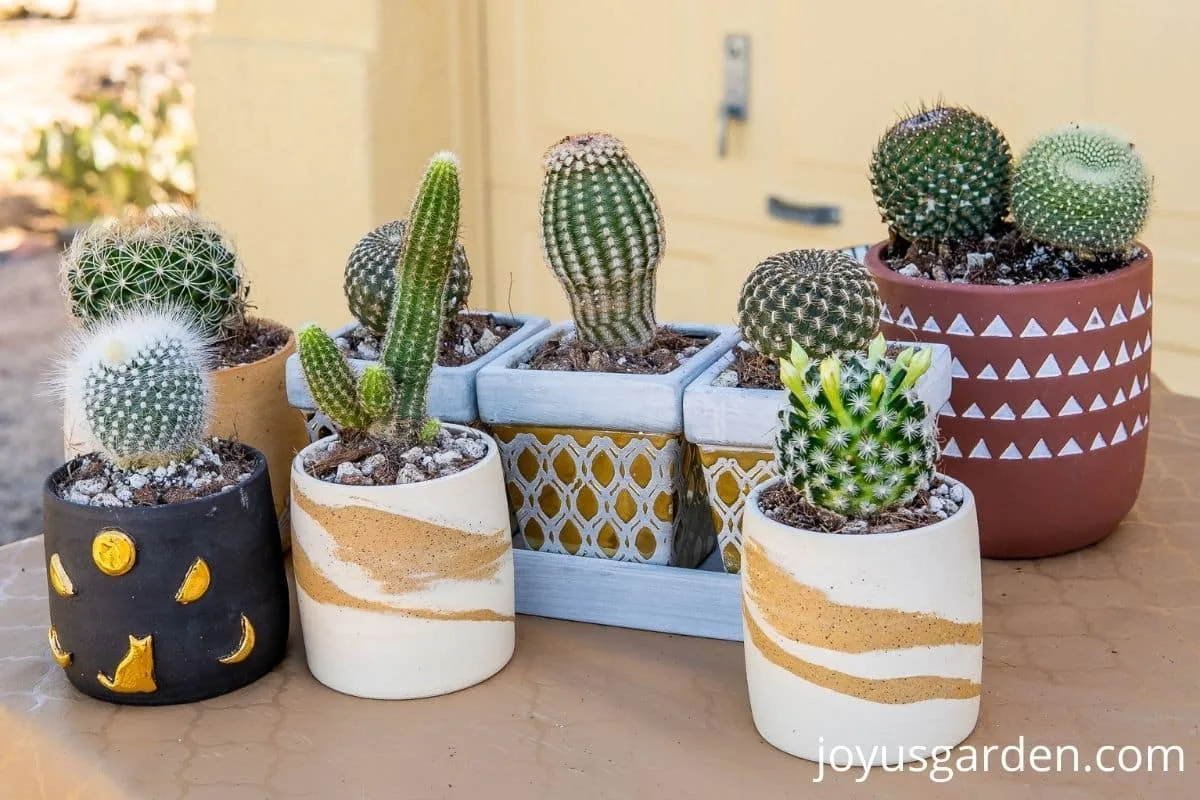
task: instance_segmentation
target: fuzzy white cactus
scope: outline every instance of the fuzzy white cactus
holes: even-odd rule
[[[190,316],[176,310],[127,310],[81,331],[74,340],[69,355],[61,367],[60,385],[69,418],[85,420],[90,437],[99,443],[101,456],[120,467],[156,466],[187,457],[199,446],[211,414],[211,390],[208,375],[211,342]]]

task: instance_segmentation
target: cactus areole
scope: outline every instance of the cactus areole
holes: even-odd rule
[[[605,133],[589,133],[565,138],[546,151],[541,210],[541,238],[544,257],[567,294],[578,334],[583,341],[607,348],[640,348],[651,344],[656,332],[655,307],[656,271],[666,246],[662,215],[651,187],[618,138]]]

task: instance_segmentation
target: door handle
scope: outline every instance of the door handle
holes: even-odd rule
[[[786,221],[815,226],[826,226],[837,225],[841,223],[841,206],[831,205],[799,204],[786,201],[776,196],[768,196],[768,214],[772,217]]]
[[[730,121],[745,121],[748,116],[748,81],[749,37],[743,34],[730,34],[725,37],[724,48],[724,90],[719,110],[719,124],[717,150],[719,158],[724,158],[727,152]]]

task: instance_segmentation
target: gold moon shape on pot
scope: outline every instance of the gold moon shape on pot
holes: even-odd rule
[[[211,573],[206,561],[201,557],[197,557],[188,570],[180,587],[174,599],[179,603],[185,605],[199,599],[207,592],[211,581]]]
[[[76,594],[73,583],[63,567],[59,553],[54,553],[50,556],[48,569],[50,582],[52,587],[57,594],[62,597],[70,597]]]
[[[229,654],[218,659],[221,664],[236,664],[246,659],[254,648],[256,638],[254,628],[246,616],[242,613],[241,618],[242,637],[237,648]]]
[[[130,635],[128,652],[117,666],[111,678],[102,673],[97,674],[98,681],[105,688],[118,693],[153,693],[157,688],[153,673],[153,657],[152,634],[140,638]]]
[[[94,563],[105,574],[113,577],[124,575],[132,569],[136,561],[136,549],[133,539],[127,534],[119,530],[110,528],[100,531],[92,541],[92,555]]]
[[[60,667],[65,668],[70,665],[73,657],[72,653],[63,649],[60,643],[57,632],[53,626],[50,626],[48,630],[48,638],[50,650],[55,661]]]

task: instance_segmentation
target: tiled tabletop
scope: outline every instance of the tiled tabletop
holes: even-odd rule
[[[993,750],[989,772],[964,768],[938,783],[932,770],[836,774],[774,750],[757,736],[750,718],[740,644],[521,617],[515,659],[487,683],[443,698],[400,702],[367,701],[340,695],[317,684],[306,669],[297,630],[286,663],[262,680],[234,694],[188,706],[156,708],[119,707],[82,697],[69,686],[46,649],[46,587],[40,538],[0,548],[0,798],[216,798],[220,800],[314,798],[724,798],[878,797],[1067,798],[1199,797],[1200,785],[1200,401],[1172,395],[1157,385],[1147,476],[1137,508],[1115,536],[1088,551],[1035,562],[985,562],[985,664],[980,726],[955,757],[983,759],[985,746],[1023,745],[1027,760],[1036,745],[1077,747],[1081,772],[1005,772]],[[1100,752],[1101,766],[1149,758],[1149,745],[1181,747],[1184,771],[1085,772],[1105,745],[1130,750]]]

